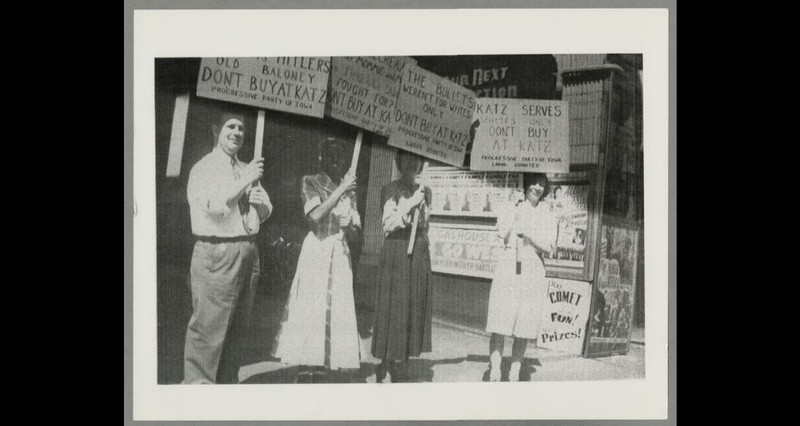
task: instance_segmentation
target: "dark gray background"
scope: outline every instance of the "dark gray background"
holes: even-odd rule
[[[177,422],[133,422],[132,417],[132,394],[133,332],[132,328],[133,260],[133,93],[133,9],[320,9],[325,8],[356,9],[511,8],[669,8],[669,184],[669,261],[669,346],[668,419],[648,421],[643,420],[533,421],[496,421],[491,423],[504,425],[519,424],[610,425],[614,424],[659,425],[676,423],[676,274],[676,56],[677,0],[540,0],[535,2],[519,0],[440,0],[433,2],[422,0],[385,0],[379,1],[355,0],[124,0],[125,68],[124,78],[125,82],[124,174],[125,208],[124,230],[126,243],[124,248],[125,302],[124,324],[125,332],[124,374],[125,388],[124,394],[125,402],[124,416],[125,424],[171,424]],[[409,422],[365,421],[357,423],[366,425],[381,424],[486,424],[486,421],[433,422],[424,421]],[[200,422],[186,421],[179,424],[218,424],[233,425],[256,424],[289,424],[296,425],[315,424],[315,422]],[[353,422],[339,421],[325,424],[349,424]]]

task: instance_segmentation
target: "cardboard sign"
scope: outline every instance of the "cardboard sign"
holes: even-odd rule
[[[426,184],[432,189],[431,213],[441,215],[497,217],[497,208],[510,200],[512,193],[522,187],[522,177],[519,173],[499,172],[480,172],[457,170],[429,170],[426,176]]]
[[[557,173],[569,173],[569,169],[568,102],[562,101],[481,98],[476,101],[473,119],[479,121],[479,126],[476,128],[470,163],[470,170]]]
[[[586,282],[552,278],[547,278],[548,290],[544,308],[542,312],[538,341],[539,346],[572,354],[580,354],[587,334],[586,327],[589,319],[590,305],[591,285]]]
[[[404,69],[397,106],[392,117],[394,127],[388,141],[389,145],[421,155],[441,162],[459,167],[463,165],[472,122],[472,114],[476,99],[474,93],[450,81],[411,64]]]
[[[276,57],[230,58],[216,57],[218,58],[202,58],[197,86],[197,96],[321,118],[322,119],[327,98],[328,77],[330,69],[330,57]]]
[[[492,278],[497,264],[497,260],[503,250],[502,242],[497,236],[497,231],[445,228],[431,224],[428,231],[430,259],[432,271],[461,275],[485,278]]]
[[[396,105],[404,69],[407,65],[413,65],[414,60],[406,57],[378,56],[367,56],[363,57],[331,57],[331,64],[329,101],[326,105],[325,113],[333,118],[384,136],[390,136],[393,126],[392,118]]]

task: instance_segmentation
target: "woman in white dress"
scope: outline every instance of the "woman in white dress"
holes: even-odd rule
[[[491,286],[486,331],[492,333],[490,344],[490,381],[499,381],[501,376],[500,368],[505,336],[514,336],[509,381],[519,381],[521,366],[528,340],[538,338],[540,316],[548,293],[542,254],[555,252],[557,226],[549,206],[542,202],[550,187],[546,175],[536,173],[523,175],[524,193],[515,193],[512,204],[501,208],[498,217],[498,235],[504,241],[505,248],[499,260]]]
[[[325,382],[325,370],[357,370],[360,366],[360,341],[357,328],[353,290],[353,275],[348,241],[355,237],[361,228],[361,219],[356,209],[355,176],[346,172],[348,148],[344,141],[328,137],[319,144],[320,174],[303,176],[301,196],[310,230],[303,243],[296,271],[284,312],[281,327],[276,337],[273,353],[283,363],[303,366],[297,382]]]

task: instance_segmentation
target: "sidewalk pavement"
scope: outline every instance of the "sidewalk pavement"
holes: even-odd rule
[[[489,335],[434,317],[432,329],[432,351],[409,361],[408,382],[478,382],[488,380],[489,349]],[[645,345],[633,342],[627,354],[591,359],[528,345],[521,375],[522,381],[569,381],[635,379],[645,378]],[[288,292],[288,287],[263,285],[256,296],[251,334],[248,345],[242,354],[244,366],[239,371],[240,383],[294,383],[299,367],[282,364],[270,354]],[[183,346],[187,324],[191,313],[191,299],[186,277],[181,274],[168,272],[160,276],[158,303],[158,384],[178,383],[182,380],[183,359]],[[371,339],[372,307],[360,303],[357,307],[358,330],[361,338],[362,360],[360,370],[328,374],[326,381],[334,383],[363,382],[374,381],[374,370],[379,361],[370,355]],[[508,369],[512,340],[507,338],[503,362],[504,380]],[[634,340],[643,341],[643,329],[634,331]]]
[[[435,320],[432,329],[433,351],[410,360],[407,382],[479,382],[488,380],[488,356],[489,338],[469,331],[462,330],[442,321]],[[536,348],[529,344],[521,376],[521,381],[573,381],[631,379],[644,378],[644,346],[632,343],[629,354],[591,359],[541,348]],[[245,366],[240,369],[239,378],[241,383],[293,383],[298,368],[271,359]],[[329,375],[328,382],[336,383],[359,382],[374,383],[375,367],[380,361],[369,354],[371,336],[362,339],[362,359],[360,371]],[[512,340],[507,338],[503,363],[503,381],[506,381]]]

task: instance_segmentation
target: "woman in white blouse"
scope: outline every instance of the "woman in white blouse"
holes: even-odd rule
[[[542,253],[555,251],[557,226],[549,205],[542,201],[549,191],[549,183],[545,174],[525,174],[523,180],[524,193],[516,193],[511,203],[500,210],[498,218],[498,235],[503,240],[505,248],[499,260],[491,286],[486,331],[492,333],[490,344],[490,381],[500,381],[501,375],[500,368],[505,336],[514,336],[509,381],[519,381],[521,366],[528,340],[538,338],[540,319],[547,291]]]

